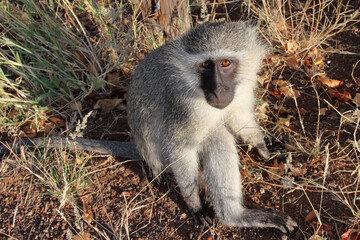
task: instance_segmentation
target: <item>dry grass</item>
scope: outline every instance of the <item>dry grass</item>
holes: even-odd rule
[[[304,1],[276,0],[269,1],[263,0],[261,5],[252,5],[252,10],[258,17],[258,21],[260,25],[261,32],[271,46],[282,54],[283,52],[300,54],[319,47],[321,48],[327,45],[327,40],[338,33],[343,31],[359,20],[359,11],[349,10],[347,5],[341,1],[322,0],[316,1],[312,1],[308,0]],[[288,46],[295,44],[297,46]]]
[[[271,47],[271,51],[276,53],[269,56],[268,69],[265,73],[265,90],[261,96],[268,96],[270,91],[281,88],[274,82],[288,72],[287,85],[289,95],[274,102],[269,108],[274,120],[267,122],[267,131],[273,136],[286,136],[287,140],[282,141],[288,151],[279,155],[286,157],[284,165],[271,165],[252,162],[260,171],[261,177],[265,171],[272,177],[262,183],[266,186],[280,183],[289,188],[283,195],[288,195],[296,189],[302,191],[311,207],[314,218],[310,221],[313,228],[313,232],[304,233],[304,238],[315,237],[326,239],[327,226],[328,222],[346,223],[351,228],[356,228],[359,221],[358,195],[359,167],[360,160],[358,154],[357,141],[358,124],[360,120],[355,107],[349,106],[350,110],[345,113],[332,105],[324,96],[323,92],[330,91],[330,87],[321,85],[318,80],[319,76],[326,76],[324,64],[326,56],[333,52],[333,47],[329,44],[329,40],[339,33],[351,28],[353,24],[359,23],[359,11],[350,10],[347,4],[341,1],[330,1],[326,0],[312,1],[263,1],[257,5],[253,5],[251,9],[258,17],[260,31]],[[308,95],[308,99],[312,99],[311,104],[315,104],[317,111],[313,124],[316,128],[309,128],[304,121],[303,111],[306,105],[299,106],[299,99],[307,99],[296,96],[293,92],[302,89],[311,89],[306,92],[300,90],[299,93]],[[335,111],[340,124],[334,138],[329,136],[323,121],[324,115],[321,111],[328,108]],[[330,213],[327,198],[330,194],[333,201],[343,208],[347,208],[351,213],[346,220]],[[352,125],[352,133],[346,143],[340,141],[338,137],[344,133],[344,122]],[[297,125],[295,133],[293,127],[289,127],[278,115],[283,115],[287,110],[287,122],[293,126]],[[311,191],[320,193],[319,199],[310,196]],[[337,238],[341,238],[342,234],[337,228]],[[293,181],[298,173],[301,180]],[[289,109],[290,104],[295,109]],[[352,119],[347,120],[347,116]],[[311,66],[307,65],[310,61]]]

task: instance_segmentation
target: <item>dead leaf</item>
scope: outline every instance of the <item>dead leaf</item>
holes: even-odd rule
[[[267,54],[266,62],[271,66],[279,66],[282,61],[283,61],[283,57],[278,54],[272,53],[268,55]]]
[[[315,49],[310,50],[307,55],[308,55],[312,58],[317,58],[319,55],[319,50],[318,52],[317,48],[313,48]]]
[[[273,91],[269,90],[269,93],[275,97],[277,99],[279,99],[283,93],[278,91],[279,90],[274,89]]]
[[[91,238],[91,236],[89,232],[87,231],[83,231],[75,235],[72,239],[75,240],[90,240]]]
[[[287,84],[287,81],[283,80],[272,80],[271,83],[276,86],[280,87],[283,86],[287,86],[288,82]]]
[[[284,97],[293,98],[297,98],[301,95],[299,91],[293,88],[292,89],[288,86],[283,86],[279,88],[280,92],[284,94],[286,96]]]
[[[93,213],[89,205],[89,203],[91,200],[87,197],[81,197],[82,204],[83,208],[83,212],[82,217],[84,219],[90,224],[93,220]]]
[[[324,57],[316,48],[312,50],[310,50],[307,54],[307,55],[304,60],[304,64],[310,63],[309,62],[309,58],[311,62],[311,68],[314,64],[315,66],[319,66],[323,65],[324,61],[323,57]]]
[[[299,168],[301,167],[296,167],[292,166],[290,169],[292,176],[297,177],[304,176],[306,174],[307,170],[307,169],[303,167]]]
[[[291,24],[290,26],[286,23],[285,18],[278,18],[274,25],[277,31],[282,32],[286,32],[288,31],[288,27],[291,27]],[[275,12],[274,10],[275,14],[277,14],[276,10]]]
[[[346,112],[345,114],[344,112],[344,115],[341,120],[343,122],[349,122],[353,123],[357,122],[357,121],[360,117],[360,110],[358,109],[354,109],[356,110]]]
[[[269,104],[267,102],[263,101],[258,103],[260,104],[256,106],[256,111],[257,113],[266,114],[268,111]]]
[[[328,89],[328,92],[331,97],[337,99],[342,102],[346,102],[350,100],[352,100],[351,95],[349,92],[345,91],[342,92],[344,93],[341,93],[332,89]]]
[[[293,116],[290,116],[286,118],[281,118],[281,116],[277,122],[277,126],[278,125],[289,127],[290,125],[290,121],[292,117]]]
[[[85,156],[82,154],[77,154],[76,157],[76,164],[78,165],[82,165],[83,164],[85,160]]]
[[[83,52],[75,50],[73,53],[76,58],[85,63],[87,61],[86,57],[85,57]]]
[[[303,61],[304,66],[308,69],[312,69],[313,63],[312,58],[310,57],[305,57]]]
[[[89,63],[88,66],[88,70],[90,74],[94,76],[98,76],[99,71],[100,73],[100,68],[95,58],[92,58]]]
[[[323,59],[317,59],[319,60],[315,61],[315,65],[319,65],[323,63]]]
[[[323,238],[321,236],[317,235],[313,235],[308,239],[311,240],[323,240]]]
[[[241,170],[240,168],[241,179],[245,179],[249,174],[246,168],[242,168]]]
[[[115,72],[111,72],[106,75],[106,81],[111,83],[117,86],[118,85],[120,84],[120,75],[118,71],[113,71]]]
[[[349,229],[349,230],[341,235],[341,240],[358,240],[360,237],[360,229]]]
[[[113,110],[118,105],[122,102],[123,102],[123,99],[113,98],[115,99],[99,99],[94,106],[93,109],[100,109],[105,112],[108,112]]]
[[[328,224],[322,223],[322,224],[319,230],[318,229],[318,234],[322,235],[327,234],[331,234],[332,229],[333,231],[334,226],[330,224]]]
[[[75,101],[77,102],[70,102],[70,103],[69,105],[72,110],[77,111],[79,110],[80,112],[82,109],[82,105],[80,101]]]
[[[51,122],[47,122],[49,123],[45,123],[44,126],[44,131],[46,134],[47,135],[53,135],[57,132],[53,129],[55,128],[55,124]]]
[[[14,119],[19,113],[20,112],[16,109],[14,109],[10,111],[8,115],[9,120],[10,119]]]
[[[320,108],[320,116],[322,116],[326,115],[326,111],[328,111],[328,108]]]
[[[302,116],[306,115],[307,114],[307,110],[304,108],[299,108],[299,111]]]
[[[270,91],[269,92],[274,96],[279,99],[281,95],[286,95],[284,96],[292,98],[294,97],[296,98],[300,96],[300,92],[297,90],[293,88],[294,89],[291,89],[287,81],[283,80],[272,80],[271,83],[277,87],[278,87],[278,90]]]
[[[258,81],[261,86],[265,85],[269,80],[269,76],[267,74],[263,74],[257,78]]]
[[[304,219],[305,222],[309,222],[315,219],[316,218],[316,214],[314,210],[311,210],[306,216]]]
[[[276,179],[278,179],[285,174],[285,167],[283,162],[278,163],[277,159],[274,159],[273,167],[269,168],[269,178]]]
[[[360,93],[356,93],[356,94],[353,100],[352,101],[356,106],[360,106]]]
[[[300,64],[299,66],[299,61],[298,57],[294,54],[293,54],[289,55],[289,56],[284,59],[286,60],[284,60],[287,66],[293,69],[295,69],[299,68]]]
[[[285,108],[283,105],[280,105],[280,106],[276,104],[273,106],[274,110],[275,110],[281,113],[290,113],[293,111],[290,109]]]
[[[323,86],[332,87],[330,88],[335,88],[341,86],[343,83],[343,81],[331,79],[328,76],[324,75],[322,76],[321,76],[316,80],[319,81]]]
[[[37,133],[42,126],[41,125],[42,123],[35,120],[31,121],[27,121],[22,127],[19,135],[20,135],[21,138],[33,138],[37,136]]]
[[[49,121],[53,122],[56,126],[61,127],[65,126],[65,121],[62,119],[55,117],[49,117]]]
[[[290,40],[286,42],[284,48],[285,46],[285,51],[289,53],[293,53],[297,51],[296,50],[299,48],[299,44],[294,40]]]
[[[130,197],[131,195],[131,193],[127,191],[123,191],[122,194],[123,197]]]
[[[350,88],[354,87],[354,83],[347,83],[344,85],[348,88]],[[356,86],[357,86],[357,85],[356,84]]]
[[[20,131],[19,136],[22,138],[33,138],[37,137],[37,135],[36,131],[32,130],[31,131],[27,131],[23,132],[25,131]]]
[[[286,150],[291,151],[296,151],[299,149],[297,147],[289,144],[284,143],[286,144],[284,146]]]

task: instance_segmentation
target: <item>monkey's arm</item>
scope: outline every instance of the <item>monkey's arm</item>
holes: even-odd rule
[[[257,148],[259,153],[263,158],[268,159],[270,158],[270,154],[267,148],[265,143],[263,134],[258,124],[255,119],[255,116],[253,112],[249,110],[240,111],[233,115],[227,122],[228,130],[238,138],[240,137],[241,139]]]
[[[132,159],[142,159],[137,150],[135,143],[129,142],[124,142],[92,139],[78,138],[73,139],[65,137],[48,137],[50,138],[45,138],[25,139],[7,146],[3,144],[0,147],[0,156],[11,152],[10,149],[14,152],[19,152],[21,146],[25,146],[31,148],[43,148],[47,147],[54,148],[63,148],[72,150],[91,151],[104,154],[108,154],[116,157],[120,157]]]

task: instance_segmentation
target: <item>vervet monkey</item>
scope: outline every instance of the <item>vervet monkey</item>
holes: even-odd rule
[[[206,185],[210,202],[214,207],[217,219],[223,224],[241,227],[275,227],[284,232],[292,231],[296,224],[291,218],[280,212],[269,209],[248,209],[244,207],[238,156],[236,148],[236,137],[258,148],[261,157],[269,158],[269,153],[264,142],[262,133],[254,117],[256,78],[260,63],[265,53],[265,48],[254,27],[245,22],[220,22],[203,24],[173,41],[168,43],[152,52],[139,64],[134,73],[128,90],[127,107],[128,120],[138,151],[136,151],[133,144],[100,140],[52,138],[48,141],[38,139],[29,145],[48,145],[54,147],[62,146],[82,150],[90,150],[125,157],[142,157],[147,163],[156,177],[165,169],[172,173],[186,203],[196,218],[203,222],[202,211],[203,205],[199,195],[199,179]],[[5,152],[4,148],[0,149],[0,154]],[[20,146],[15,144],[14,149]]]
[[[179,38],[160,47],[148,55],[135,70],[128,90],[127,107],[128,120],[137,148],[155,175],[168,168],[173,175],[184,199],[191,211],[200,217],[203,206],[199,196],[199,178],[206,185],[210,201],[214,207],[217,219],[223,224],[241,227],[275,227],[284,232],[292,231],[296,224],[291,218],[278,211],[259,209],[248,209],[243,206],[238,154],[236,148],[236,136],[255,146],[264,158],[270,158],[263,137],[254,115],[256,78],[260,63],[266,52],[265,48],[254,27],[245,22],[219,22],[203,24],[183,35]]]

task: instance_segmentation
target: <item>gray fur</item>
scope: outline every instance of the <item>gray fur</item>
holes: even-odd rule
[[[202,211],[202,205],[199,195],[199,177],[206,184],[209,194],[209,198],[214,206],[218,220],[227,225],[243,227],[276,227],[284,232],[293,230],[296,224],[291,218],[279,212],[266,210],[251,210],[244,208],[241,187],[241,178],[239,170],[239,161],[235,143],[236,138],[240,138],[258,148],[260,154],[265,158],[269,158],[269,153],[265,145],[262,133],[255,119],[254,113],[256,78],[260,63],[266,51],[254,27],[245,22],[221,22],[204,24],[190,31],[176,40],[168,43],[150,53],[139,65],[134,72],[128,91],[127,105],[128,119],[136,145],[141,155],[152,170],[155,176],[165,169],[170,170],[173,174],[183,197],[190,209],[196,213]],[[236,86],[234,100],[224,108],[220,109],[210,106],[205,99],[204,92],[201,88],[197,67],[203,62],[209,59],[230,59],[238,60],[234,81]]]
[[[15,142],[9,145],[3,144],[0,147],[0,156],[12,152],[16,153],[19,152],[21,147],[38,148],[61,148],[73,150],[94,151],[98,153],[107,154],[111,155],[115,157],[121,157],[131,159],[142,159],[138,152],[134,143],[130,142],[123,142],[93,139],[77,138],[74,139],[65,137],[50,137],[48,138],[22,139],[18,142]]]

